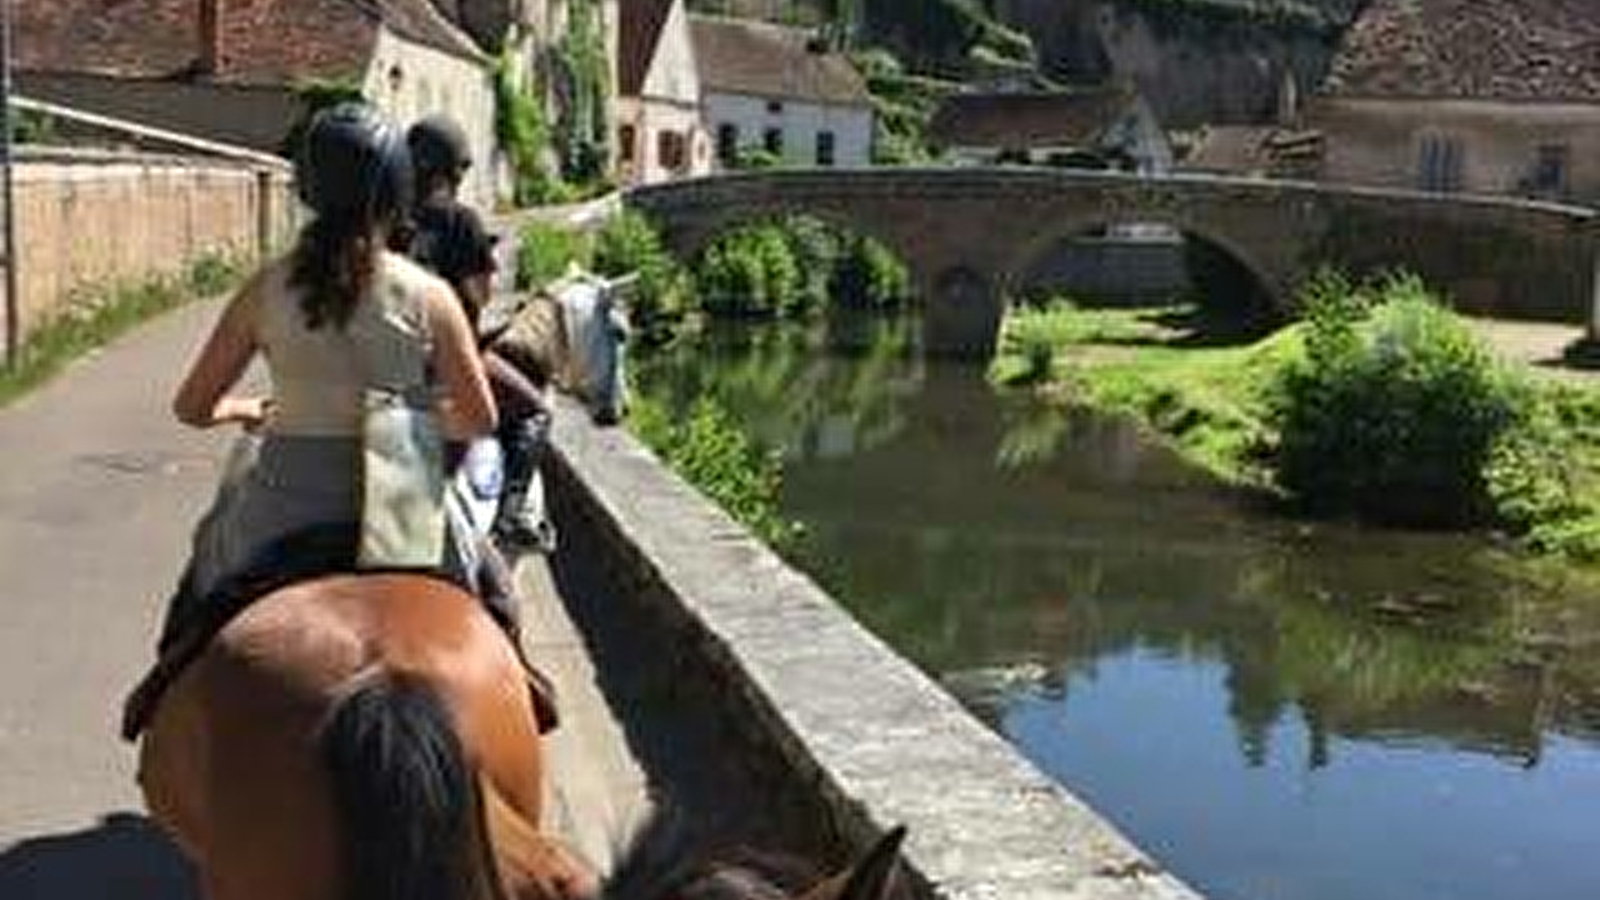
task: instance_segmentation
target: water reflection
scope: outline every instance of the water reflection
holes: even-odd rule
[[[650,391],[679,400],[713,392],[789,459],[784,503],[809,533],[795,559],[877,631],[930,671],[1046,768],[1095,803],[1193,882],[1218,896],[1336,898],[1498,897],[1600,897],[1600,817],[1591,810],[1600,790],[1600,591],[1592,580],[1522,567],[1482,540],[1296,524],[1249,508],[1119,422],[1033,402],[997,399],[975,370],[918,362],[905,325],[853,330],[834,325],[851,350],[831,354],[826,330],[718,337],[648,360],[641,381]],[[1452,813],[1414,844],[1457,853],[1448,878],[1370,838],[1412,807]],[[1195,825],[1225,819],[1225,838]],[[1204,746],[1205,767],[1185,765]]]

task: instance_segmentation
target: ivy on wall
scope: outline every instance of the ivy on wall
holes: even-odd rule
[[[606,103],[609,92],[609,61],[599,0],[574,0],[570,7],[566,32],[553,48],[560,112],[555,129],[555,141],[564,176],[569,180],[582,183],[594,182],[604,176],[608,154],[608,126],[606,118]]]

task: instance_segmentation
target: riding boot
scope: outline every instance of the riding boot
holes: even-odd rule
[[[541,502],[534,511],[527,508],[543,454],[548,446],[550,419],[548,412],[539,411],[525,418],[510,421],[498,432],[504,455],[504,482],[493,528],[495,536],[511,548],[553,553],[556,547],[556,530],[544,516]]]
[[[514,576],[509,565],[492,542],[485,540],[480,543],[478,574],[476,579],[481,599],[490,615],[505,633],[513,648],[526,676],[535,717],[541,733],[548,733],[560,725],[557,696],[553,682],[528,660],[521,637],[521,617]]]

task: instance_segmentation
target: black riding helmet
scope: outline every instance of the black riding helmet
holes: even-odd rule
[[[451,118],[441,115],[432,115],[419,120],[408,131],[407,140],[419,178],[425,178],[439,174],[455,176],[469,168],[472,163],[470,143],[464,130]]]
[[[413,179],[412,160],[401,129],[376,109],[364,103],[350,102],[336,105],[317,114],[309,127],[296,160],[297,191],[303,202],[320,215],[362,215],[378,220],[400,216],[410,205]]]

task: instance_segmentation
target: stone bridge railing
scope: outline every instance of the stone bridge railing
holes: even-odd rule
[[[908,825],[907,860],[919,898],[946,900],[1044,900],[1048,898],[1118,898],[1122,900],[1200,900],[1194,892],[1134,847],[1115,828],[1029,762],[922,673],[859,625],[839,604],[664,466],[623,429],[596,429],[575,405],[564,402],[556,417],[555,453],[546,471],[549,496],[562,530],[562,553],[582,553],[582,566],[602,579],[586,602],[602,604],[575,617],[602,617],[608,627],[639,637],[646,652],[617,661],[649,675],[657,707],[628,710],[641,717],[687,716],[686,708],[714,710],[701,751],[725,757],[720,764],[755,774],[753,787],[739,781],[741,792],[756,792],[767,819],[807,833],[805,840],[844,857],[893,824]]]
[[[1470,197],[1268,180],[1196,176],[1145,177],[1126,174],[1016,168],[793,170],[733,174],[650,186],[629,192],[627,203],[656,217],[676,251],[691,255],[719,232],[741,223],[801,212],[879,238],[911,266],[926,308],[929,349],[984,354],[991,349],[1005,300],[1035,263],[1063,240],[1111,224],[1159,223],[1175,226],[1222,263],[1224,291],[1247,291],[1287,312],[1298,287],[1318,267],[1331,264],[1356,275],[1401,268],[1416,271],[1467,312],[1594,323],[1597,237],[1600,225],[1593,210],[1517,199]]]

